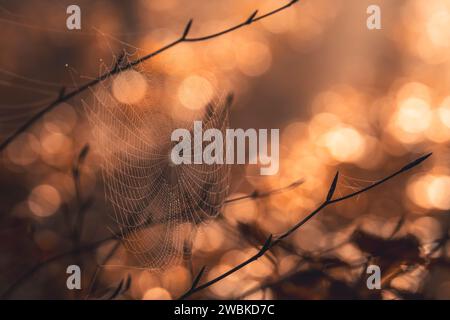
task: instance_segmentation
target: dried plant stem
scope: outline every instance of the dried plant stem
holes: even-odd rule
[[[109,77],[120,73],[142,63],[143,62],[150,59],[183,42],[199,42],[204,41],[221,36],[273,15],[286,9],[298,1],[299,0],[291,0],[290,2],[276,9],[258,17],[256,17],[257,11],[253,12],[245,21],[227,29],[210,35],[199,37],[188,37],[189,32],[193,21],[192,19],[188,22],[180,38],[155,51],[140,58],[125,64],[122,63],[122,58],[117,59],[114,67],[109,71],[92,80],[72,91],[67,93],[64,87],[60,90],[58,97],[48,105],[29,119],[17,129],[0,144],[0,151],[2,151],[22,133],[29,129],[32,125],[40,119],[46,114],[62,103],[82,93],[88,89],[95,86]]]
[[[9,298],[14,291],[19,288],[22,283],[27,280],[33,275],[44,267],[49,264],[76,254],[80,254],[84,252],[90,251],[97,248],[108,241],[115,239],[113,238],[109,238],[101,240],[86,245],[82,245],[75,249],[58,254],[51,257],[37,264],[30,269],[25,272],[22,276],[15,280],[13,284],[9,286],[7,290],[2,294],[1,298],[5,299]]]
[[[204,289],[212,285],[249,264],[265,254],[269,249],[278,244],[284,239],[299,228],[324,208],[332,204],[346,200],[374,188],[415,167],[432,155],[430,153],[411,162],[399,170],[367,187],[339,198],[333,200],[332,197],[337,184],[338,174],[335,177],[328,193],[327,198],[321,205],[298,223],[281,235],[272,241],[272,236],[269,237],[264,245],[259,252],[245,261],[221,275],[199,286],[193,286],[184,294],[179,299],[184,299],[199,291]],[[64,258],[70,257],[71,255],[78,254],[96,249],[107,242],[115,240],[119,241],[116,236],[111,236],[86,245],[82,245],[77,248],[53,256],[37,264],[27,271],[12,284],[10,285],[2,295],[2,299],[6,299],[25,281],[48,264],[52,263]],[[247,199],[256,199],[273,195],[296,187],[300,185],[302,181],[298,180],[288,186],[263,193],[255,191],[248,195],[237,198],[233,198],[226,201],[226,203],[230,203]],[[201,278],[197,274],[196,283],[200,282]]]
[[[22,276],[15,280],[1,296],[2,300],[8,298],[21,284],[32,276],[37,272],[49,264],[74,255],[94,250],[103,245],[109,241],[117,241],[117,245],[121,243],[117,236],[113,235],[89,244],[83,245],[65,252],[57,254],[38,263],[30,269],[25,272]],[[266,197],[293,189],[301,185],[301,180],[298,180],[287,186],[269,191],[265,192],[258,192],[256,190],[249,194],[241,197],[229,199],[224,202],[227,204],[250,199],[257,199]],[[123,235],[127,235],[126,231]]]
[[[185,299],[197,292],[207,288],[213,285],[221,280],[238,271],[254,261],[265,255],[267,251],[278,244],[284,239],[294,232],[322,210],[330,205],[341,202],[368,191],[374,188],[415,167],[432,155],[430,153],[409,163],[405,166],[393,173],[362,189],[339,198],[332,199],[337,185],[339,175],[337,172],[330,187],[325,201],[303,219],[272,241],[272,235],[269,236],[263,246],[257,253],[238,265],[213,279],[201,285],[197,286],[200,281],[206,267],[203,267],[201,272],[196,278],[195,285],[192,285],[190,289],[182,295],[179,299]]]
[[[101,269],[103,265],[105,265],[114,255],[120,246],[120,242],[118,241],[117,241],[105,256],[102,261],[97,267],[93,275],[92,276],[89,286],[88,292],[85,298],[86,301],[89,298],[90,294],[95,291],[95,286],[96,280],[99,275]]]

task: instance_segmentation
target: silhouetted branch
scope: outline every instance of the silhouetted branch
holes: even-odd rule
[[[75,243],[78,245],[81,239],[84,223],[84,219],[86,208],[83,202],[81,191],[81,187],[80,174],[81,167],[85,160],[89,151],[89,144],[84,145],[75,161],[74,162],[72,170],[72,174],[74,182],[75,187],[75,191],[78,209],[77,215],[73,227],[73,231]]]
[[[256,11],[248,18],[243,22],[227,29],[213,34],[201,37],[196,37],[188,38],[188,34],[190,30],[193,20],[191,19],[187,24],[181,36],[181,37],[153,52],[121,66],[123,56],[117,60],[114,67],[109,71],[92,80],[72,91],[65,94],[65,90],[60,92],[59,96],[47,106],[33,116],[18,128],[0,144],[0,151],[2,151],[22,133],[29,129],[32,125],[57,106],[62,103],[82,93],[88,89],[98,84],[104,80],[123,71],[127,70],[146,61],[179,44],[185,42],[199,42],[215,38],[246,26],[254,22],[261,20],[286,9],[298,1],[299,0],[293,0],[288,3],[274,10],[255,18],[257,11]]]
[[[331,197],[298,223],[274,240],[270,236],[266,241],[266,243],[259,252],[234,268],[212,280],[211,280],[200,286],[195,286],[179,298],[182,299],[186,298],[193,294],[210,286],[231,274],[241,269],[261,256],[271,248],[281,242],[281,240],[287,237],[308,221],[320,211],[331,204],[337,203],[356,196],[390,180],[396,176],[409,170],[417,166],[431,155],[431,153],[417,159],[390,175],[378,181],[367,187],[339,198],[332,200],[332,196],[336,186],[338,174],[335,176],[327,194],[327,199],[331,192]],[[94,250],[106,242],[115,240],[119,241],[116,236],[110,236],[90,244],[84,245],[72,250],[58,254],[43,261],[37,264],[27,271],[11,285],[2,295],[3,299],[8,298],[22,283],[44,267],[49,264],[72,255],[92,250]],[[298,180],[286,187],[262,193],[255,191],[248,195],[228,200],[225,203],[235,202],[240,200],[262,198],[270,196],[296,187],[301,184],[301,180]],[[200,277],[197,276],[199,282],[203,272]]]
[[[60,253],[48,258],[45,260],[38,263],[30,269],[26,271],[23,275],[14,281],[9,287],[0,297],[4,299],[9,297],[21,284],[32,276],[37,272],[49,264],[72,255],[94,250],[109,241],[114,241],[112,240],[120,241],[116,235],[114,235],[97,241],[90,244],[80,246],[77,248],[61,253]],[[230,199],[224,202],[225,204],[239,201],[247,199],[255,199],[267,197],[285,191],[295,188],[300,185],[301,185],[302,181],[298,180],[288,186],[266,192],[259,192],[255,191],[250,194],[237,198]],[[125,236],[134,231],[132,230],[130,231],[124,231],[123,236]]]
[[[185,40],[189,32],[192,25],[193,19],[190,19],[187,24],[184,31],[182,36],[181,39]]]
[[[62,99],[64,96],[66,91],[66,87],[63,86],[63,88],[62,86],[59,92],[58,99]]]
[[[131,286],[132,280],[131,275],[128,274],[127,277],[122,279],[116,287],[111,287],[100,297],[96,299],[100,300],[113,300],[128,292]]]
[[[292,227],[272,241],[272,236],[271,234],[259,252],[249,258],[240,264],[211,280],[199,286],[193,286],[186,292],[178,299],[184,299],[195,293],[211,286],[221,280],[238,271],[262,256],[270,249],[278,244],[284,239],[294,232],[327,206],[352,198],[360,194],[368,191],[392,179],[398,175],[407,171],[417,166],[431,156],[431,152],[407,164],[399,170],[372,184],[357,191],[336,199],[332,199],[338,180],[338,172],[335,176],[327,194],[326,200],[308,215]]]
[[[191,288],[191,289],[195,289],[195,288],[198,284],[206,268],[206,266],[203,266],[197,275],[192,283]]]
[[[255,10],[249,17],[246,22],[246,24],[251,24],[254,20],[254,19],[258,12],[258,10]]]
[[[95,289],[96,278],[97,278],[102,267],[104,265],[113,257],[117,250],[120,246],[120,241],[117,241],[105,256],[102,261],[98,264],[96,269],[92,277],[89,285],[89,289],[85,299],[88,299],[90,295]]]
[[[7,299],[23,282],[27,280],[33,275],[47,265],[54,262],[58,261],[58,260],[72,256],[72,255],[81,253],[96,249],[101,245],[110,240],[115,240],[111,237],[109,238],[103,239],[86,245],[82,245],[75,249],[61,253],[55,255],[37,264],[30,269],[26,271],[23,275],[14,281],[14,283],[9,286],[1,296],[2,299]]]
[[[285,187],[280,188],[265,192],[260,192],[256,190],[251,193],[247,195],[242,196],[226,200],[224,203],[227,204],[234,202],[248,199],[252,199],[263,198],[286,191],[297,188],[299,186],[303,183],[303,180],[298,180]]]

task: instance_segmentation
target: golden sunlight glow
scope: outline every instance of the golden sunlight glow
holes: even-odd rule
[[[254,11],[258,18],[290,1],[221,1],[139,0],[128,7],[124,1],[106,6],[94,5],[90,10],[101,28],[86,36],[66,38],[67,43],[57,43],[58,33],[51,36],[62,15],[54,5],[39,9],[52,18],[45,27],[31,24],[28,33],[10,17],[4,48],[1,55],[7,58],[0,68],[0,85],[6,94],[0,106],[0,138],[18,134],[2,155],[4,186],[2,210],[12,212],[1,234],[13,252],[6,259],[24,266],[28,259],[45,259],[71,245],[71,235],[65,235],[65,211],[86,210],[84,223],[79,225],[83,243],[94,243],[110,230],[121,239],[96,244],[91,256],[73,257],[93,273],[91,298],[101,297],[104,291],[126,278],[131,280],[128,290],[117,299],[172,300],[187,292],[202,266],[207,266],[197,286],[219,277],[219,281],[203,287],[192,299],[323,299],[338,297],[342,290],[334,290],[334,283],[352,287],[352,296],[370,298],[364,284],[356,287],[372,250],[356,245],[360,236],[376,237],[380,243],[415,236],[421,245],[415,247],[421,257],[450,235],[447,223],[450,201],[450,0],[422,0],[382,1],[381,30],[369,31],[365,21],[376,17],[366,11],[367,1],[306,0],[251,24],[247,17]],[[219,115],[202,128],[207,128],[279,129],[279,141],[267,140],[268,151],[278,146],[279,156],[270,159],[280,169],[275,175],[261,176],[261,157],[250,152],[252,139],[245,138],[245,164],[229,166],[230,177],[218,166],[174,166],[170,155],[176,142],[170,139],[176,128],[192,130],[193,121],[209,119],[211,108],[220,111],[229,92],[235,97],[227,122]],[[400,252],[391,270],[382,270],[384,288],[377,297],[408,298],[396,289],[416,291],[421,296],[450,298],[450,279],[444,271],[422,282],[427,267],[405,266]],[[38,297],[81,298],[59,285],[49,290],[39,287],[39,277],[30,277],[30,282],[9,296],[21,298],[33,293]],[[61,84],[71,101],[59,103],[26,130],[17,129],[55,97]],[[311,220],[307,216],[321,208],[337,170],[340,176],[334,196],[337,205]],[[257,259],[252,259],[271,233],[275,239],[288,231],[289,239]],[[126,62],[134,65],[109,75],[109,61],[119,48],[125,49]],[[54,64],[46,55],[69,45],[75,52]],[[32,17],[38,6],[11,6],[16,16]],[[445,241],[430,258],[450,259],[450,241]],[[62,265],[56,263],[41,273],[47,279],[59,279]],[[198,210],[220,202],[220,216],[210,218]],[[429,152],[434,152],[430,158],[407,171],[399,168]],[[43,64],[22,63],[23,52],[31,51]],[[255,142],[261,154],[265,142],[260,134]],[[79,158],[85,144],[90,146],[86,158]],[[214,186],[221,185],[230,191],[222,195]],[[23,255],[15,240],[28,246]],[[28,233],[26,220],[38,225]],[[189,30],[183,28],[192,16],[194,22]],[[98,77],[99,84],[90,89],[89,82]],[[245,266],[236,272],[226,273],[244,262]],[[77,90],[86,82],[86,89],[81,95]],[[306,281],[311,271],[316,281]],[[202,142],[202,152],[210,142]],[[290,233],[293,225],[302,227]],[[356,197],[345,197],[356,191]]]
[[[261,21],[262,26],[269,31],[276,34],[287,32],[293,28],[299,19],[295,10],[285,11],[285,12],[278,16],[274,16],[274,19],[265,19]],[[264,4],[269,4],[274,5],[269,2],[265,2],[261,5],[264,7]],[[263,9],[261,7],[261,12]]]
[[[450,140],[450,127],[447,127],[442,118],[440,115],[440,110],[438,109],[434,109],[432,113],[432,120],[431,124],[428,128],[425,133],[426,137],[430,140],[437,143],[444,143]]]
[[[450,209],[450,176],[446,175],[441,175],[427,174],[418,177],[414,177],[408,186],[407,191],[408,197],[417,205],[423,208],[428,209],[434,208],[440,210],[445,210]]]
[[[197,231],[193,246],[196,250],[200,250],[206,252],[210,252],[216,250],[221,246],[224,241],[224,235],[221,227],[217,222],[213,221],[206,224],[200,226]]]
[[[161,285],[160,282],[158,275],[152,273],[147,270],[143,270],[137,278],[137,285],[140,291],[145,294],[147,290],[155,287],[159,287]]]
[[[62,152],[66,149],[71,146],[71,141],[69,137],[61,133],[49,133],[47,134],[43,133],[41,138],[41,142],[42,150],[47,153],[50,154],[56,154]]]
[[[273,274],[274,270],[274,266],[272,262],[266,258],[262,258],[255,261],[247,266],[244,270],[244,271],[248,276],[258,278],[265,278]],[[245,250],[245,256],[252,256],[256,254],[258,249],[252,248],[251,249]]]
[[[168,290],[173,296],[180,296],[192,282],[191,275],[188,269],[183,266],[179,265],[175,266],[169,268],[162,273],[161,278],[162,286]]]
[[[61,203],[61,198],[59,193],[57,189],[52,186],[43,184],[36,187],[32,190],[28,198],[28,205],[33,214],[39,217],[47,217],[53,215],[58,209]]]
[[[76,124],[77,120],[77,115],[73,107],[66,103],[62,103],[60,106],[44,116],[44,127],[50,132],[68,134],[73,130]]]
[[[309,123],[308,132],[312,139],[315,140],[317,139],[325,133],[333,128],[338,126],[341,122],[339,118],[335,115],[331,113],[319,113],[314,116]]]
[[[438,110],[439,117],[443,124],[449,128],[450,128],[450,97],[446,97]]]
[[[10,144],[6,150],[7,155],[9,160],[13,163],[17,165],[23,166],[28,165],[36,161],[39,156],[40,146],[38,139],[34,135],[30,133],[23,133],[17,138],[14,144]]]
[[[271,64],[272,60],[271,53],[269,47],[265,44],[261,42],[255,41],[245,41],[236,46],[236,56],[239,68],[245,75],[250,76],[258,76],[262,74],[268,70]]]
[[[157,11],[164,11],[172,9],[175,5],[176,6],[178,1],[176,0],[167,0],[163,1],[141,1],[144,5],[148,7],[149,9]]]
[[[412,293],[418,292],[423,282],[423,280],[428,273],[427,268],[423,266],[419,266],[414,269],[410,271],[405,273],[401,273],[401,275],[391,280],[390,284],[394,289],[401,290],[407,292],[414,292]]]
[[[427,189],[427,194],[429,201],[436,209],[445,210],[450,209],[450,176],[441,175],[439,176],[433,176],[433,177]]]
[[[224,217],[229,220],[232,224],[236,224],[237,222],[248,223],[254,221],[258,213],[258,209],[256,201],[251,199],[248,199],[244,201],[239,201],[232,203],[228,204],[224,209]],[[246,195],[243,193],[235,193],[228,197],[228,199],[233,199],[240,198]]]
[[[147,82],[145,78],[139,72],[132,70],[127,70],[117,75],[114,79],[112,85],[112,92],[114,97],[120,102],[126,104],[135,104],[142,100],[145,96],[147,91]]]
[[[172,296],[171,295],[166,289],[160,287],[156,287],[154,288],[148,289],[144,294],[142,300],[172,300]]]
[[[365,147],[365,143],[363,138],[359,132],[353,128],[349,127],[338,127],[326,133],[325,140],[325,144],[333,158],[339,161],[344,162],[354,162],[358,160],[363,155]]]
[[[443,47],[450,48],[450,11],[436,11],[430,16],[427,22],[426,27],[427,34],[429,38],[434,45],[438,47]]]
[[[417,177],[413,177],[410,181],[407,187],[407,194],[410,200],[417,205],[423,208],[428,209],[432,207],[429,201],[427,194],[427,190],[430,183],[432,179],[431,175],[424,175]]]
[[[415,0],[411,0],[406,3],[403,16],[404,32],[401,43],[404,47],[405,43],[410,50],[428,64],[438,64],[448,61],[450,57],[450,5],[448,0],[431,0],[427,1]],[[406,38],[406,43],[403,42]]]
[[[223,298],[232,296],[239,289],[241,278],[238,273],[233,273],[219,282],[212,286],[208,288],[209,290],[217,296]],[[231,269],[234,266],[223,264],[219,264],[211,269],[208,273],[207,278],[208,281],[213,279],[218,276]]]
[[[193,110],[200,110],[204,108],[210,101],[213,97],[214,91],[213,87],[209,81],[205,78],[197,75],[193,75],[186,78],[178,88],[178,97],[181,103],[185,108]]]
[[[422,132],[428,128],[431,124],[432,116],[431,110],[429,104],[425,100],[418,98],[412,97],[403,101],[399,106],[395,121],[397,127],[408,133],[418,133]]]
[[[429,244],[434,241],[435,241],[441,237],[443,232],[441,225],[437,219],[433,217],[429,216],[424,216],[426,217],[421,217],[413,221],[408,227],[408,232],[413,235],[417,237],[422,244]]]

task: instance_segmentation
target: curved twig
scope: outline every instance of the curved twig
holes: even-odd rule
[[[275,14],[286,9],[298,1],[299,0],[291,0],[290,2],[276,9],[258,17],[255,16],[257,12],[253,12],[245,21],[227,29],[210,35],[199,37],[193,37],[189,38],[188,36],[193,20],[189,20],[180,38],[153,52],[135,60],[123,65],[118,61],[111,70],[90,81],[74,90],[68,93],[65,93],[65,88],[60,90],[58,97],[48,105],[29,119],[17,129],[0,144],[0,152],[2,151],[22,133],[29,129],[32,125],[57,106],[62,103],[82,93],[88,89],[98,84],[109,77],[122,72],[142,63],[143,62],[158,55],[167,50],[183,42],[200,42],[215,38],[246,26]]]
[[[113,235],[108,237],[86,245],[57,254],[38,263],[28,270],[10,285],[1,296],[2,300],[8,298],[21,284],[47,265],[51,263],[75,254],[79,254],[88,251],[94,250],[109,241],[117,240],[120,244],[120,239],[115,235]],[[224,204],[232,203],[248,199],[256,199],[268,197],[275,194],[295,188],[301,184],[301,180],[298,180],[287,186],[265,192],[258,192],[256,190],[249,194],[244,196],[227,200]],[[127,235],[126,231],[123,235]]]
[[[322,210],[330,205],[352,198],[360,194],[368,191],[382,184],[383,184],[397,176],[417,166],[431,156],[431,152],[409,163],[395,172],[362,189],[344,196],[332,200],[337,183],[339,175],[337,172],[330,187],[325,201],[308,215],[274,240],[272,240],[272,235],[270,235],[260,250],[260,251],[243,262],[211,280],[199,286],[193,286],[178,299],[184,299],[192,295],[197,292],[209,287],[232,274],[238,271],[264,255],[270,249],[278,244],[284,239],[294,232]],[[196,282],[198,283],[201,281],[197,275]]]

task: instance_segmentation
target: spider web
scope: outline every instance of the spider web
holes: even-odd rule
[[[360,190],[377,182],[377,180],[363,179],[341,173],[340,174],[340,184],[342,188],[337,190],[337,195],[340,197],[344,196],[350,193],[356,192]],[[357,195],[356,197],[357,201],[359,199],[361,195]]]
[[[45,108],[49,103],[53,102],[61,87],[68,89],[77,88],[79,85],[77,80],[82,78],[92,80],[93,77],[78,74],[78,71],[70,65],[66,65],[67,71],[71,79],[71,83],[64,84],[60,82],[47,81],[16,73],[12,70],[8,70],[6,65],[0,65],[0,90],[4,87],[9,87],[17,90],[21,90],[33,95],[34,98],[27,102],[0,102],[0,138],[5,139],[8,134],[31,117]],[[64,34],[74,34],[69,30],[49,28],[38,24],[34,24],[26,16],[12,12],[5,7],[0,5],[0,26],[14,26],[19,29],[21,28],[30,29],[33,33]],[[79,30],[77,36],[92,37],[99,37],[103,43],[113,52],[111,42],[124,46],[131,50],[144,52],[142,48],[136,47],[118,38],[120,36],[128,36],[138,34],[143,34],[148,31],[120,33],[114,35],[106,33],[97,28],[93,27],[92,31]],[[65,12],[66,7],[58,2],[55,2],[52,6],[60,6],[61,12]],[[20,94],[20,99],[24,96]]]
[[[92,89],[94,100],[92,105],[84,104],[93,133],[94,139],[93,146],[101,157],[101,163],[106,197],[112,208],[112,217],[118,227],[120,236],[126,249],[135,259],[139,267],[151,269],[163,269],[170,265],[178,263],[190,242],[197,225],[217,216],[228,193],[230,170],[227,164],[188,164],[174,165],[170,159],[170,153],[175,143],[170,140],[173,129],[186,128],[193,135],[193,120],[181,120],[172,116],[167,108],[158,104],[148,91],[143,99],[137,104],[130,104],[119,102],[112,93],[112,85],[116,75],[104,80],[96,89]],[[216,96],[200,111],[194,117],[203,122],[203,131],[212,128],[220,129],[224,136],[229,121],[230,97],[222,97]],[[152,75],[142,70],[133,69],[140,73],[146,81],[152,81]],[[191,146],[191,154],[202,152]]]

